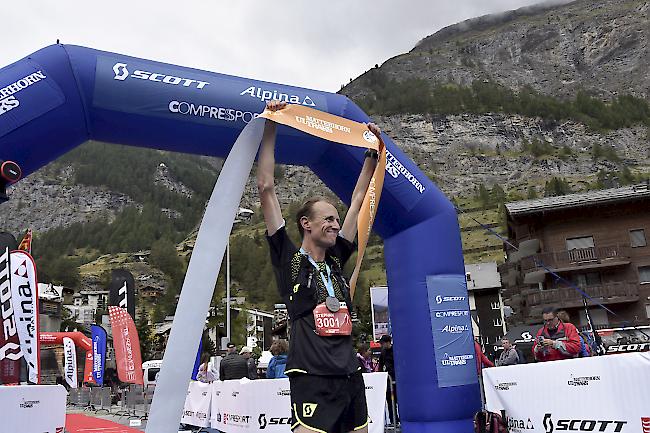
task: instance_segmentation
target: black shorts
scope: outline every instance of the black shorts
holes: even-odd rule
[[[365,392],[365,387],[362,374],[358,372],[347,376],[320,376],[304,374],[298,374],[290,377],[291,400],[293,421],[292,431],[301,425],[313,430],[325,433],[350,432],[367,426],[369,420]]]

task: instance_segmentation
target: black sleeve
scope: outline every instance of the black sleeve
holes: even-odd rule
[[[288,296],[289,288],[291,284],[291,260],[297,249],[288,236],[284,226],[279,229],[271,236],[267,236],[267,240],[269,244],[271,261],[276,275],[276,280],[279,292],[282,297]]]
[[[341,268],[343,268],[350,257],[356,249],[356,244],[351,242],[339,235],[335,245],[329,249],[329,254],[340,259],[341,263]]]

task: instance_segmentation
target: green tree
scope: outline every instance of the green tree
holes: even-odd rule
[[[546,182],[545,187],[545,191],[544,195],[547,197],[555,196],[559,196],[569,194],[572,192],[571,188],[566,179],[562,178],[553,177],[551,180]]]
[[[136,322],[136,328],[139,338],[142,361],[147,361],[152,359],[154,352],[154,343],[155,345],[153,327],[149,323],[148,314],[142,308]]]
[[[529,185],[527,191],[527,198],[530,199],[537,199],[538,197],[537,192],[534,186],[533,185]]]

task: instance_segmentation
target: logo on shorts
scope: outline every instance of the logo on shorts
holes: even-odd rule
[[[319,404],[311,403],[303,403],[303,416],[306,417],[312,417],[318,405]]]

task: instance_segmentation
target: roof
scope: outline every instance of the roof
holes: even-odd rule
[[[465,270],[467,282],[467,287],[468,291],[491,288],[497,288],[501,287],[501,282],[500,275],[497,270],[496,262],[485,262],[487,263],[469,264],[465,264]]]
[[[512,216],[518,216],[539,213],[546,211],[575,208],[586,207],[601,204],[631,201],[650,198],[650,188],[648,183],[638,185],[607,189],[567,195],[507,203],[505,206],[508,213]]]

